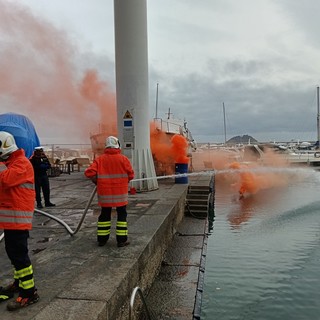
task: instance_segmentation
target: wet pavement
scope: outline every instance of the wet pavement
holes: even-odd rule
[[[33,264],[36,284],[40,298],[39,303],[14,312],[5,311],[7,302],[0,303],[1,320],[14,319],[56,320],[75,319],[128,319],[130,297],[133,289],[138,286],[147,294],[150,290],[150,299],[155,296],[151,294],[154,290],[163,295],[160,282],[154,282],[156,275],[160,272],[158,279],[166,280],[165,289],[173,294],[178,287],[180,292],[184,282],[191,284],[182,292],[186,294],[183,304],[188,308],[181,307],[180,317],[176,317],[177,309],[172,313],[168,311],[166,319],[192,319],[192,311],[194,307],[204,236],[204,221],[192,222],[184,219],[184,207],[188,184],[175,184],[173,178],[159,180],[159,190],[138,193],[129,196],[128,215],[129,247],[117,248],[115,236],[115,213],[113,217],[111,236],[105,247],[98,247],[96,241],[96,223],[100,210],[95,196],[80,229],[74,236],[70,235],[63,225],[39,213],[34,214],[33,229],[30,233],[29,245],[30,257]],[[57,206],[42,210],[64,221],[74,231],[77,227],[94,189],[94,185],[84,177],[83,172],[74,172],[69,175],[65,174],[50,179],[51,189],[51,200]],[[0,268],[1,286],[12,281],[12,267],[4,249],[4,240],[0,244]],[[163,266],[175,266],[165,277],[160,266],[165,256]],[[188,233],[196,235],[191,242],[180,235]],[[173,280],[170,273],[177,275]]]
[[[146,298],[147,305],[154,319],[173,319],[177,320],[192,319],[200,319],[203,285],[203,277],[205,270],[205,263],[207,243],[207,224],[205,220],[199,219],[192,217],[185,217],[179,226],[174,238],[165,255],[160,271],[153,284]]]

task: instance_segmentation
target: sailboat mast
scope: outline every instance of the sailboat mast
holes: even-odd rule
[[[317,148],[319,148],[320,146],[319,147],[320,139],[320,124],[319,115],[320,111],[318,110],[320,110],[319,105],[319,85],[317,88]]]
[[[225,139],[224,143],[225,145],[227,140],[226,139],[226,121],[225,110],[225,106],[223,101],[223,108],[224,122],[224,135]]]
[[[155,119],[158,119],[158,89],[159,83],[157,83],[156,96],[156,108],[155,115]]]

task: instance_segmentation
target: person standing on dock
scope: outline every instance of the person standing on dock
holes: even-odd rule
[[[5,250],[14,268],[14,281],[10,284],[4,287],[0,287],[0,302],[7,300],[13,297],[15,292],[19,293],[18,298],[8,303],[7,308],[10,312],[30,305],[37,302],[39,298],[34,282],[33,269],[28,253],[28,244],[29,232],[32,228],[32,221],[35,201],[34,180],[34,174],[32,165],[26,156],[24,150],[17,147],[14,137],[9,133],[4,131],[0,131],[0,161],[3,161],[6,168],[0,172],[0,229],[4,229]]]
[[[47,170],[51,168],[51,164],[44,151],[42,147],[36,147],[33,154],[30,159],[32,165],[34,170],[35,180],[35,186],[36,196],[37,208],[43,208],[41,201],[41,190],[42,190],[45,203],[45,207],[52,207],[56,205],[50,202],[50,185]]]
[[[99,246],[104,246],[109,238],[111,225],[111,212],[113,207],[115,207],[117,212],[116,237],[118,247],[123,247],[129,244],[128,238],[127,215],[126,206],[128,203],[128,184],[134,177],[134,172],[129,159],[121,153],[120,143],[117,137],[109,136],[106,140],[104,154],[96,158],[92,164],[85,170],[85,176],[91,179],[97,186],[98,202],[101,208],[101,212],[97,224],[97,240]]]

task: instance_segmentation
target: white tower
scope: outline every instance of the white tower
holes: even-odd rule
[[[149,102],[148,65],[147,17],[147,7],[146,0],[114,0],[115,49],[116,75],[117,114],[118,118],[118,134],[122,149],[124,154],[129,157],[132,162],[135,172],[135,179],[148,179],[134,182],[133,185],[136,189],[141,191],[148,190],[153,190],[158,188],[158,183],[156,177],[154,165],[150,147],[150,123],[148,100]]]

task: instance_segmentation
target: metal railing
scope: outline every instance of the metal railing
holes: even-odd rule
[[[132,320],[133,314],[133,310],[135,299],[138,292],[140,296],[140,297],[146,312],[147,318],[148,320],[152,320],[151,316],[148,309],[142,290],[138,287],[135,287],[132,293],[130,301],[129,312],[129,320]]]

